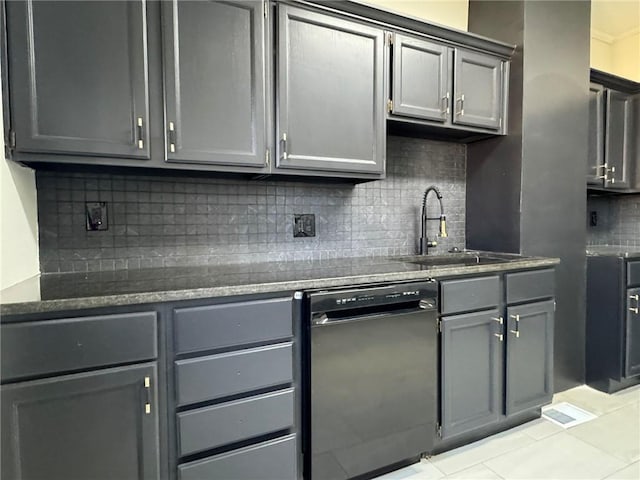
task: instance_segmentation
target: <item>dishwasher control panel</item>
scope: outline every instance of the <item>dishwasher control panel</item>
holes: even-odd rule
[[[394,284],[360,288],[328,290],[309,292],[308,297],[312,312],[323,312],[346,309],[360,308],[411,302],[418,302],[423,299],[430,299],[430,303],[435,307],[437,295],[437,283],[432,281]]]

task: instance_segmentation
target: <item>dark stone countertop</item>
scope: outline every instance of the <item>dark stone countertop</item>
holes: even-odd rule
[[[43,274],[3,291],[0,301],[0,315],[13,315],[128,305],[133,305],[250,294],[286,292],[307,289],[338,287],[397,281],[418,280],[552,266],[559,263],[559,259],[549,258],[527,257],[512,255],[507,262],[466,265],[451,265],[425,266],[409,263],[414,257],[393,258],[381,257],[362,257],[325,260],[275,263],[243,264],[191,267],[178,267],[79,273]]]
[[[612,256],[628,258],[640,258],[640,247],[628,246],[606,245],[595,245],[591,246],[588,246],[586,252],[588,256]]]

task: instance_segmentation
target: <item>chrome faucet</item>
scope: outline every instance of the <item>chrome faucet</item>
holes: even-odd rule
[[[419,255],[428,255],[428,248],[433,248],[437,246],[437,242],[434,240],[429,240],[427,236],[427,223],[431,220],[439,220],[439,236],[443,238],[447,237],[446,224],[446,218],[444,214],[444,209],[442,200],[442,196],[438,188],[434,186],[429,186],[425,191],[422,204],[421,229],[421,233],[419,249]],[[440,217],[427,217],[427,201],[429,193],[433,191],[435,193],[440,205]]]

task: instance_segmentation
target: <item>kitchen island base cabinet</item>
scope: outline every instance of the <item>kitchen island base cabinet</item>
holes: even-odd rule
[[[502,345],[497,334],[495,318],[499,316],[497,309],[488,311],[446,317],[442,319],[442,437],[446,438],[496,422],[500,419],[502,372],[503,364]]]
[[[159,479],[159,450],[158,411],[155,392],[157,377],[155,362],[101,370],[13,384],[3,386],[1,391],[2,433],[2,478],[16,480],[46,479],[51,480],[111,480],[115,479],[138,480]]]
[[[625,368],[626,377],[631,377],[636,375],[640,375],[640,288],[627,289],[626,328],[626,346],[625,350],[626,356],[625,360],[626,370]],[[637,263],[637,267],[640,267],[640,262],[633,262]]]

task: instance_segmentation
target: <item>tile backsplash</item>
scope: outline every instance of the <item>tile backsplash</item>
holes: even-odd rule
[[[588,245],[614,245],[640,247],[640,195],[624,195],[626,196],[602,197],[593,196],[588,198],[588,206],[587,210],[588,216],[588,234],[587,241]],[[592,211],[597,213],[597,226],[591,226],[589,219]]]
[[[420,233],[420,207],[424,190],[432,183],[441,189],[447,217],[449,238],[441,239],[436,251],[443,252],[454,246],[463,248],[465,244],[465,190],[466,146],[458,144],[389,136],[387,144],[387,179],[357,184],[333,183],[320,179],[310,182],[287,180],[254,180],[202,177],[143,176],[102,173],[37,172],[40,260],[42,272],[95,271],[157,267],[336,258],[343,257],[415,254]],[[85,202],[107,202],[109,227],[107,231],[86,231]],[[315,213],[316,237],[293,238],[293,216],[300,213]],[[433,216],[439,214],[435,194],[429,201]],[[438,229],[437,222],[430,222],[429,231],[432,236]]]

